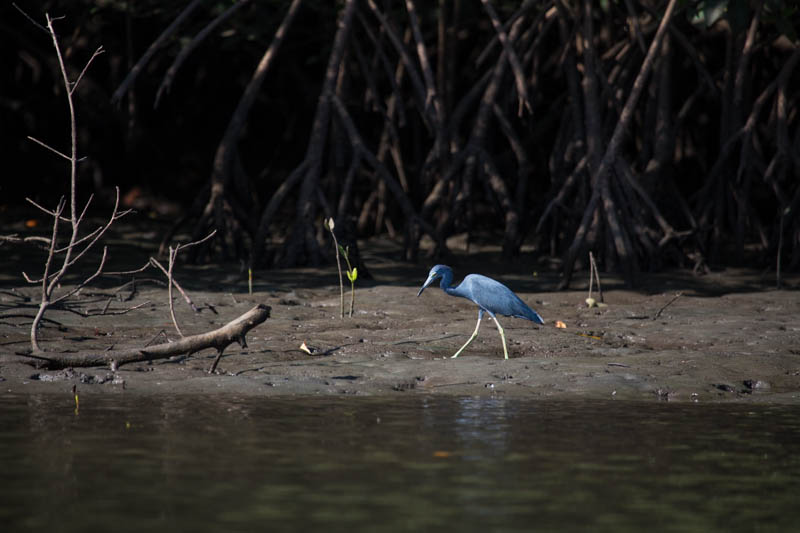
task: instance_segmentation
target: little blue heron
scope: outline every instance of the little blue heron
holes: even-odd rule
[[[502,340],[505,359],[509,358],[504,331],[497,319],[496,314],[526,319],[538,324],[544,324],[542,317],[527,305],[507,287],[494,279],[478,274],[468,274],[457,287],[451,287],[453,272],[451,268],[445,265],[436,265],[430,271],[427,279],[419,291],[418,296],[438,278],[441,278],[440,288],[449,295],[462,297],[472,301],[479,307],[477,325],[470,338],[451,358],[455,358],[477,337],[480,324],[485,311],[494,321]]]

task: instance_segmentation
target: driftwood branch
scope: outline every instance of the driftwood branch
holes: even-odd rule
[[[270,315],[271,307],[260,304],[244,314],[218,329],[204,333],[185,337],[177,341],[143,348],[134,348],[96,352],[62,353],[39,352],[34,354],[20,354],[25,361],[35,360],[38,366],[54,369],[70,367],[117,366],[129,363],[162,359],[177,355],[190,354],[209,348],[214,348],[218,351],[217,361],[227,346],[234,342],[245,348],[247,347],[245,336],[250,330],[267,320]],[[213,372],[216,364],[209,371]]]

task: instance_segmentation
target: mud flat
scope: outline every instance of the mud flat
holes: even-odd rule
[[[730,269],[698,277],[681,270],[643,277],[635,290],[626,289],[617,278],[604,279],[604,308],[586,308],[586,283],[577,282],[573,291],[557,291],[558,276],[521,261],[517,266],[503,265],[492,251],[452,259],[457,280],[472,271],[500,278],[546,319],[544,327],[508,317],[503,320],[511,358],[503,361],[501,341],[493,324],[485,318],[480,335],[458,359],[449,358],[471,333],[477,314],[472,302],[448,296],[433,286],[418,299],[416,293],[431,264],[412,265],[392,260],[391,246],[371,243],[363,247],[374,280],[358,280],[354,317],[341,319],[339,289],[335,268],[257,271],[253,295],[237,268],[179,268],[175,273],[202,311],[195,313],[179,299],[175,302],[178,319],[186,335],[218,328],[259,303],[271,305],[272,317],[249,333],[246,350],[233,345],[227,349],[216,374],[206,373],[216,354],[212,351],[111,368],[39,369],[21,362],[14,353],[28,348],[29,319],[0,317],[0,391],[11,393],[68,393],[75,384],[83,394],[235,394],[273,396],[312,395],[498,395],[534,398],[602,398],[694,402],[722,401],[800,403],[800,280],[789,277],[781,290],[774,289],[774,280],[754,271]],[[41,341],[48,350],[75,351],[133,347],[177,338],[169,316],[164,286],[142,279],[133,295],[129,288],[116,290],[125,280],[112,278],[82,292],[78,301],[82,309],[101,309],[111,297],[110,309],[151,302],[125,315],[85,317],[56,310],[46,315],[58,323],[45,326]],[[23,285],[13,261],[7,261],[0,278],[0,315],[35,313],[37,289]],[[304,342],[312,353],[299,349]]]

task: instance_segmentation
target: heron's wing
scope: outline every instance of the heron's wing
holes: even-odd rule
[[[533,310],[507,287],[494,279],[478,274],[469,274],[453,293],[471,300],[482,308],[492,313],[526,319],[543,325],[544,321],[541,316]]]

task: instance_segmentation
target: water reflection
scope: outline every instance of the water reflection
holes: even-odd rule
[[[330,530],[409,531],[445,529],[465,531],[654,529],[658,530],[791,529],[800,518],[797,502],[800,486],[800,411],[782,406],[641,404],[617,402],[558,402],[487,398],[394,397],[373,399],[275,399],[222,397],[83,396],[77,417],[70,396],[62,396],[0,396],[0,459],[4,481],[0,490],[0,522],[14,530],[101,531],[184,530]]]

